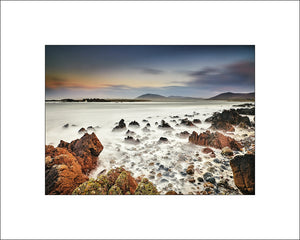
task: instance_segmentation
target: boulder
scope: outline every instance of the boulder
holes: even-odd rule
[[[210,153],[214,153],[214,152],[211,148],[207,148],[207,147],[203,149],[202,148],[202,153],[209,154]]]
[[[212,124],[216,125],[220,122],[225,122],[233,125],[237,125],[242,122],[249,126],[251,126],[251,124],[249,118],[246,116],[244,117],[239,114],[237,110],[233,109],[229,109],[231,110],[223,110],[223,112],[221,113],[215,112],[212,117],[207,118],[205,121],[206,122],[212,122]]]
[[[242,147],[242,145],[234,139],[230,137],[224,135],[218,132],[212,133],[208,130],[207,131],[202,133],[198,135],[195,131],[191,134],[188,141],[197,145],[208,146],[216,148],[221,149],[227,146],[234,150],[236,150],[240,151]]]
[[[86,133],[79,139],[75,140],[70,143],[64,142],[66,141],[61,140],[58,146],[58,147],[67,149],[67,150],[75,156],[81,166],[82,170],[82,171],[85,175],[89,174],[91,170],[95,169],[98,163],[98,157],[101,152],[102,152],[103,148],[102,144],[94,133],[90,134]]]
[[[87,130],[86,129],[82,127],[78,132],[78,133],[82,134],[87,132]]]
[[[244,155],[240,155],[236,156],[230,161],[230,165],[232,169],[233,173],[233,176],[235,184],[243,194],[248,195],[254,195],[255,193],[255,155],[250,154],[246,154]]]
[[[190,165],[190,167],[189,165],[186,171],[187,174],[192,175],[194,174],[194,165]]]
[[[228,147],[224,147],[223,149],[222,147],[222,150],[221,154],[225,156],[233,156],[233,151]]]
[[[235,129],[230,123],[221,121],[217,121],[219,122],[213,122],[210,128],[213,129],[217,130],[221,130],[229,132],[234,132],[235,130]]]
[[[126,125],[124,121],[124,119],[121,119],[116,127],[114,127],[112,131],[117,131],[126,130]]]
[[[180,124],[185,126],[192,127],[196,127],[191,121],[186,118],[184,119],[182,119]]]
[[[237,109],[237,111],[239,114],[250,115],[255,115],[255,108],[254,107],[252,108],[243,108]]]
[[[201,120],[199,119],[193,119],[193,123],[200,124],[201,122]]]
[[[140,127],[139,123],[135,121],[133,121],[129,123],[129,126],[134,127]]]
[[[138,186],[135,192],[135,195],[158,195],[159,193],[155,186],[146,178],[144,178],[138,185]]]
[[[168,123],[163,120],[161,120],[161,125],[157,126],[160,128],[171,128],[171,127]]]
[[[70,153],[67,149],[57,147],[57,149],[50,145],[46,145],[45,154],[46,157],[45,162],[45,194],[56,195],[62,195],[71,194],[74,189],[84,182],[88,180],[88,177],[82,173],[82,169],[75,156]]]
[[[168,139],[164,137],[160,137],[159,142],[168,142]]]
[[[68,128],[69,126],[68,122],[67,124],[63,125],[63,128]]]
[[[177,133],[176,136],[180,138],[185,138],[189,137],[190,133],[187,131],[182,131],[184,132]]]
[[[128,136],[125,138],[124,139],[126,143],[135,144],[139,144],[140,142],[140,140],[139,139],[135,139],[131,136]]]

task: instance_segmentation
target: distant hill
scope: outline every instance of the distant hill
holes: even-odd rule
[[[237,93],[227,92],[218,95],[208,99],[211,100],[254,100],[255,98],[255,94],[254,92],[250,93]]]
[[[136,98],[137,99],[164,99],[167,97],[160,95],[156,94],[152,94],[148,93],[148,94],[141,95]]]

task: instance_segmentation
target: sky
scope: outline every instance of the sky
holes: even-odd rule
[[[224,92],[232,92],[243,93],[254,92],[255,76],[255,49],[254,45],[159,45],[45,45],[45,77],[46,99],[83,98],[135,98],[140,95],[149,93],[167,96],[183,96],[205,98],[211,97]]]

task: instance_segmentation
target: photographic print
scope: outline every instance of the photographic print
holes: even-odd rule
[[[45,45],[45,195],[255,195],[255,45]]]

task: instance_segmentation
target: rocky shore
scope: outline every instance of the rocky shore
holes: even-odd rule
[[[228,194],[255,194],[255,128],[254,117],[255,110],[253,104],[235,105],[236,108],[214,113],[200,120],[200,113],[196,112],[166,117],[159,120],[159,116],[150,116],[146,119],[139,119],[127,121],[122,119],[112,126],[110,132],[115,136],[119,136],[124,145],[115,144],[115,151],[119,154],[119,158],[112,156],[108,164],[101,158],[104,147],[96,135],[101,127],[97,126],[90,126],[86,128],[70,123],[63,124],[62,129],[73,129],[81,134],[81,138],[68,142],[61,140],[57,146],[46,145],[45,152],[45,193],[51,195],[59,194],[88,195],[151,195],[164,194],[168,195],[187,194],[205,195]],[[155,141],[149,141],[150,135],[160,133]],[[111,137],[99,134],[100,139]],[[130,159],[139,159],[138,161]]]

